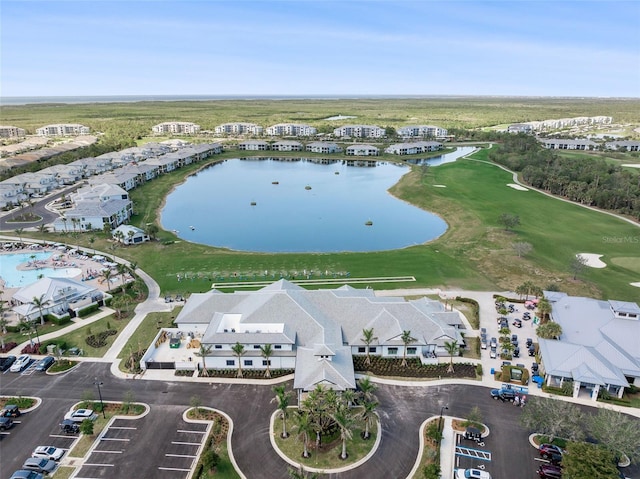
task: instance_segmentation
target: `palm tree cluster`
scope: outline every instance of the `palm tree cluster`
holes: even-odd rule
[[[329,434],[333,431],[339,430],[342,444],[340,458],[345,460],[348,456],[347,451],[347,441],[353,438],[353,428],[359,423],[364,425],[363,439],[368,439],[370,435],[370,428],[376,419],[375,410],[378,405],[374,392],[377,387],[366,377],[358,380],[358,391],[349,390],[338,392],[320,385],[308,393],[292,416],[294,434],[303,444],[302,456],[306,458],[310,457],[309,444],[314,434],[316,449],[321,447],[322,436]],[[282,421],[282,438],[287,437],[286,426],[286,421],[291,392],[287,392],[284,386],[276,386],[272,389],[276,395],[275,399]]]

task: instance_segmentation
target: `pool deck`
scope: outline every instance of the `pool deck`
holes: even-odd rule
[[[2,254],[23,254],[28,255],[47,252],[53,255],[45,261],[39,261],[34,265],[30,259],[16,267],[17,271],[22,271],[40,268],[68,269],[70,273],[78,273],[68,277],[75,280],[80,281],[101,291],[108,292],[110,288],[119,287],[122,283],[121,275],[115,274],[110,278],[110,287],[99,274],[107,266],[102,262],[91,259],[86,252],[73,248],[67,248],[63,250],[59,247],[37,245],[40,247],[12,248],[6,248],[0,247],[0,259]],[[7,302],[9,307],[11,299],[16,292],[27,284],[16,287],[8,287],[6,281],[0,276],[0,288],[3,292],[2,299]],[[4,312],[9,325],[14,325],[19,323],[18,315],[10,309]],[[125,282],[129,278],[125,277]]]

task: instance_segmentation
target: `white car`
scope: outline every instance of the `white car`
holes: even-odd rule
[[[42,458],[55,461],[59,461],[64,454],[64,449],[53,447],[55,446],[39,446],[34,449],[31,456],[34,458]]]
[[[12,372],[20,372],[24,369],[30,364],[31,360],[31,359],[30,355],[24,354],[19,356],[10,368],[11,373]]]
[[[75,422],[81,422],[87,419],[94,420],[97,418],[97,414],[95,414],[93,410],[89,409],[79,409],[77,410],[71,411],[65,414],[64,418]]]
[[[482,470],[476,469],[455,469],[455,479],[491,479],[491,475],[487,472]]]

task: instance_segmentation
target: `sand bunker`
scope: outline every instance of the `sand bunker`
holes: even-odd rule
[[[580,253],[575,256],[580,257],[586,261],[586,265],[593,268],[604,268],[608,265],[599,259],[602,255],[587,253]]]
[[[528,189],[517,184],[511,183],[506,185],[518,191],[528,191]]]
[[[635,283],[631,283],[629,284],[635,287],[639,287],[640,289],[640,282],[633,282]]]
[[[433,187],[442,188],[446,188],[446,185],[436,184],[437,185],[432,185]]]

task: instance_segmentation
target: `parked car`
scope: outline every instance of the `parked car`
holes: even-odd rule
[[[43,479],[43,475],[34,471],[24,470],[19,470],[14,472],[10,478],[11,479]]]
[[[490,348],[497,348],[497,341],[496,337],[492,337],[490,343]]]
[[[531,367],[532,375],[534,375],[538,372],[539,368],[538,364],[535,362],[533,362]]]
[[[504,318],[500,323],[500,329],[509,329],[509,323],[507,318]]]
[[[36,372],[37,371],[46,371],[55,361],[55,360],[52,356],[48,356],[38,361],[38,362],[35,367]]]
[[[455,479],[491,479],[491,476],[489,472],[478,469],[456,469],[454,474]]]
[[[486,338],[482,339],[481,340],[481,349],[487,349],[487,342]]]
[[[562,470],[560,467],[550,464],[543,464],[539,466],[537,473],[539,477],[543,479],[561,479],[562,475]]]
[[[64,449],[53,447],[55,446],[37,446],[34,450],[31,455],[34,458],[42,458],[50,460],[57,461],[61,459],[64,454]]]
[[[10,368],[11,373],[12,372],[20,372],[24,370],[30,363],[31,359],[30,355],[26,354],[24,354],[19,356]]]
[[[497,348],[493,347],[492,347],[490,351],[490,358],[492,359],[496,359],[497,357]]]
[[[67,434],[75,434],[79,433],[79,425],[75,422],[69,419],[64,419],[60,424],[61,431]]]
[[[37,472],[45,474],[49,474],[55,469],[57,465],[55,461],[43,458],[35,458],[31,457],[31,458],[26,459],[22,467],[23,470],[28,470]]]
[[[13,421],[11,418],[5,417],[0,417],[0,430],[4,431],[5,430],[10,429],[13,425]]]
[[[485,327],[481,328],[481,334],[485,334],[486,336],[487,332],[487,331]]]
[[[526,341],[526,346],[529,347],[527,348],[532,347],[533,343],[532,338],[527,338]]]
[[[515,345],[517,345],[518,341],[518,336],[515,334],[514,333],[511,337],[511,343]]]
[[[520,354],[520,350],[519,347],[515,347],[512,353],[513,358],[519,358]]]
[[[4,357],[0,363],[0,371],[4,372],[8,370],[13,364],[16,360],[16,356],[10,355],[5,358]]]
[[[519,319],[515,319],[512,323],[513,326],[517,328],[522,328],[522,321]]]
[[[97,414],[95,414],[93,410],[89,409],[77,409],[79,410],[70,411],[64,415],[64,419],[69,420],[80,423],[86,419],[94,420],[97,418]]]
[[[6,404],[2,410],[0,412],[0,417],[18,417],[22,414],[17,405],[11,404]]]
[[[541,457],[547,459],[553,454],[558,454],[563,455],[563,450],[559,446],[552,444],[544,443],[539,446],[538,450]]]
[[[492,398],[496,400],[509,401],[513,401],[516,396],[516,390],[509,388],[503,388],[499,389],[492,389],[490,393]]]
[[[529,356],[535,356],[535,347],[533,345],[528,347],[528,352]]]

